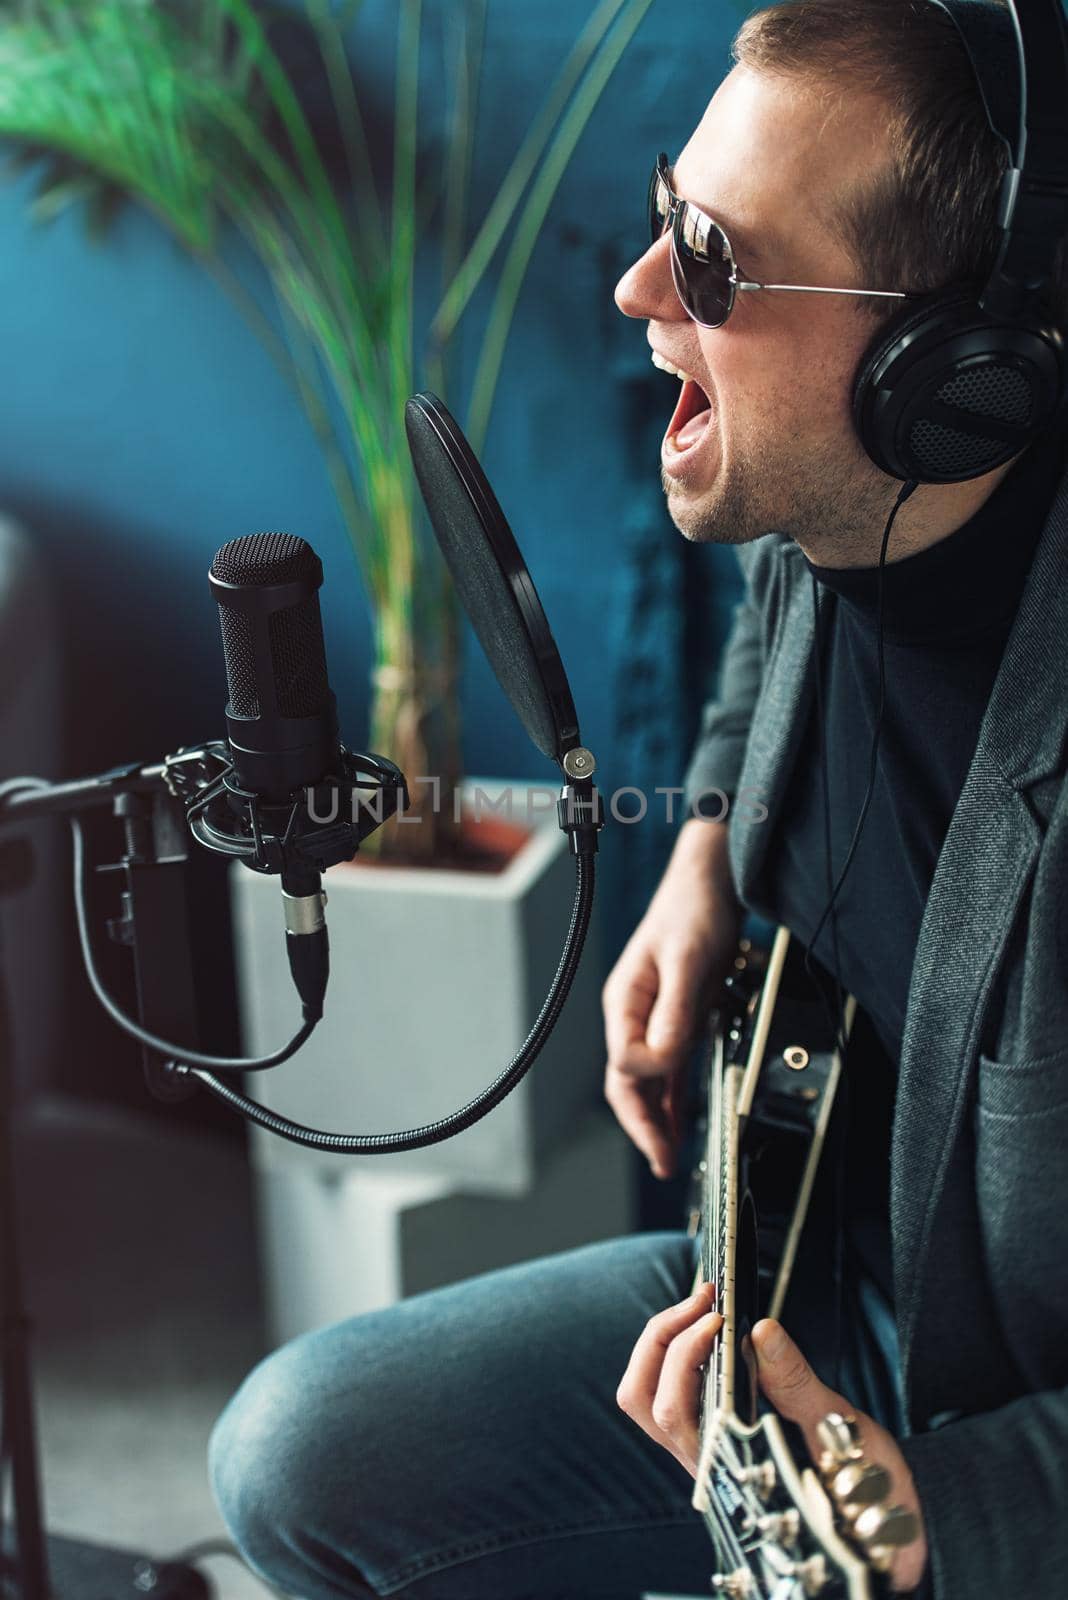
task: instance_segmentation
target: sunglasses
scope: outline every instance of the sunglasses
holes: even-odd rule
[[[670,226],[672,279],[679,299],[688,316],[703,328],[720,328],[730,315],[738,291],[770,290],[874,297],[901,300],[914,297],[906,292],[755,282],[740,278],[732,246],[722,226],[691,202],[683,201],[675,194],[670,184],[671,168],[665,153],[659,155],[653,171],[648,191],[648,221],[650,245],[656,243]]]

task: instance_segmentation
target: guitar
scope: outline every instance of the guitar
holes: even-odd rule
[[[820,1472],[796,1463],[781,1420],[772,1411],[759,1416],[756,1362],[749,1333],[761,1316],[781,1316],[842,1069],[836,1024],[837,999],[829,989],[822,997],[803,967],[803,950],[782,927],[767,954],[742,941],[712,1031],[705,1110],[688,1225],[700,1248],[695,1286],[712,1281],[723,1323],[702,1384],[699,1459],[692,1504],[705,1520],[717,1557],[712,1589],[735,1600],[873,1600],[885,1592],[884,1578],[896,1549],[918,1536],[914,1514],[886,1503],[891,1484],[884,1469],[863,1460],[852,1418],[832,1413],[820,1422]],[[842,1041],[852,1028],[856,1004],[850,996],[842,1007]]]

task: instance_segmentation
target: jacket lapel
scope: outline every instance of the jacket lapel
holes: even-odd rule
[[[769,811],[765,819],[749,822],[744,814],[737,816],[729,834],[729,851],[736,885],[745,903],[760,911],[758,882],[780,813],[789,776],[803,730],[814,684],[812,673],[814,621],[810,588],[802,552],[796,545],[784,542],[781,547],[781,605],[752,721],[739,789],[745,791],[746,809],[757,801]]]

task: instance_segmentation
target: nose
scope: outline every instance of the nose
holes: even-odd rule
[[[649,247],[641,257],[631,265],[618,282],[614,296],[616,305],[623,314],[629,317],[661,321],[686,320],[686,316],[674,288],[670,257],[671,245],[670,234],[666,233]]]

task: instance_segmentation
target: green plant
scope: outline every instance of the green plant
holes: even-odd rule
[[[345,42],[361,5],[305,0],[300,20],[313,38],[347,172],[339,181],[287,66],[278,31],[294,24],[294,9],[239,0],[21,0],[0,5],[0,133],[20,142],[27,161],[48,157],[33,209],[39,219],[81,201],[98,231],[126,198],[141,202],[226,286],[295,387],[320,444],[371,604],[376,655],[370,745],[395,759],[412,779],[434,773],[450,786],[459,773],[457,608],[445,572],[424,530],[403,431],[403,402],[425,379],[447,395],[454,337],[493,261],[503,251],[464,422],[476,450],[484,440],[517,296],[553,195],[600,94],[653,0],[597,0],[473,237],[468,237],[469,184],[486,0],[465,0],[450,12],[452,105],[440,177],[427,195],[421,191],[418,137],[421,0],[399,0],[391,191],[383,204]],[[414,259],[432,214],[441,254],[443,293],[424,340],[417,336]],[[278,315],[266,317],[223,253],[227,225],[237,231],[267,274]],[[437,851],[452,810],[446,805],[429,830],[396,830],[408,850]]]

